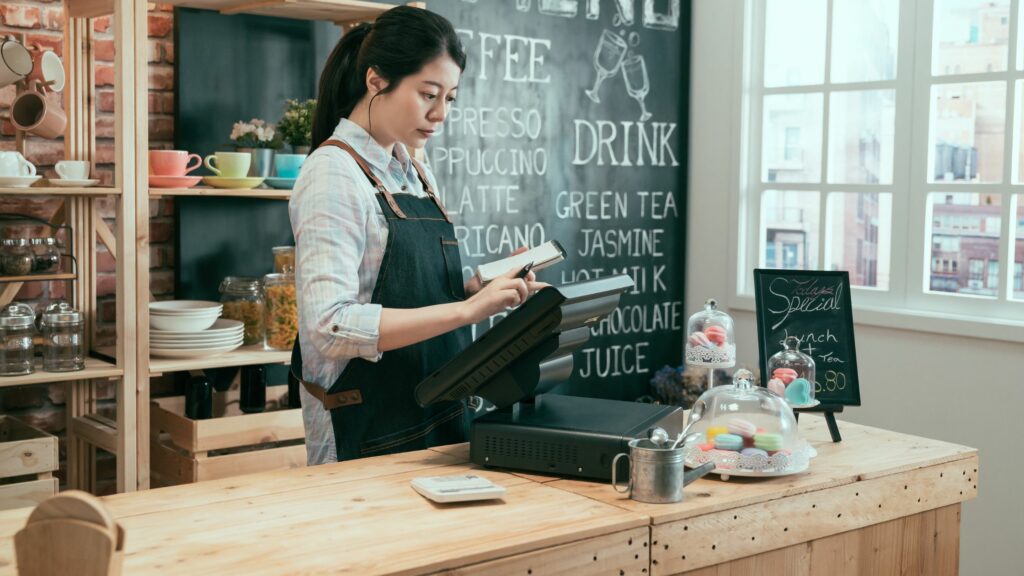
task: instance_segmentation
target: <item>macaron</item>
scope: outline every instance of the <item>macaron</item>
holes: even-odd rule
[[[754,439],[755,443],[755,447],[769,452],[781,450],[783,443],[782,437],[780,434],[772,433],[757,433]]]
[[[706,347],[710,348],[714,346],[705,333],[698,331],[691,334],[688,339],[689,346],[700,347]]]
[[[757,428],[754,424],[746,420],[738,418],[736,418],[729,421],[727,427],[728,433],[737,435],[746,438],[752,438],[756,432]]]
[[[727,428],[723,426],[716,426],[714,427],[709,427],[705,433],[708,442],[712,442],[718,434],[725,434],[729,432]]]
[[[778,368],[773,371],[772,376],[773,379],[780,379],[788,386],[792,381],[798,377],[798,373],[794,370],[790,368]]]
[[[780,379],[776,378],[771,378],[767,384],[767,388],[771,391],[780,396],[784,396],[786,387],[784,382]]]
[[[701,451],[706,452],[714,449],[714,447],[715,447],[713,442],[709,442],[702,444],[698,445],[698,447]]]
[[[763,456],[767,458],[768,454],[765,450],[757,448],[745,448],[740,452],[744,456]]]
[[[727,332],[722,326],[710,326],[705,329],[704,333],[710,341],[722,347],[727,341]]]
[[[811,403],[811,390],[809,381],[804,378],[798,378],[785,388],[785,398],[790,404],[798,406],[806,405]]]
[[[743,446],[743,441],[742,437],[732,434],[727,433],[723,434],[718,434],[715,438],[715,447],[720,450],[739,451]]]

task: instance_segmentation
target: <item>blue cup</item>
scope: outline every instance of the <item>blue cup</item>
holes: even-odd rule
[[[306,154],[275,154],[274,161],[277,177],[293,179],[298,177],[300,169],[307,156]]]

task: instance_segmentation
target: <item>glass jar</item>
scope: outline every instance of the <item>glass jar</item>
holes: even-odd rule
[[[717,309],[717,302],[713,299],[707,299],[703,310],[692,315],[688,323],[687,340],[685,346],[685,361],[687,365],[711,368],[728,368],[734,366],[736,356],[733,321],[729,315]]]
[[[54,273],[59,272],[61,256],[54,238],[50,237],[44,238],[32,238],[30,242],[33,259],[32,271],[40,273]]]
[[[296,295],[295,278],[293,274],[269,274],[264,277],[264,288],[266,300],[266,337],[265,344],[267,349],[290,351],[293,347],[298,328],[298,315]]]
[[[83,370],[85,366],[84,337],[84,323],[82,314],[66,303],[61,303],[55,308],[49,308],[43,315],[43,319],[41,323],[45,344],[43,359],[43,370],[49,372],[66,372]]]
[[[33,266],[33,259],[28,240],[23,238],[21,239],[11,239],[3,241],[3,263],[2,261],[3,274],[7,276],[23,276],[31,273]]]
[[[295,246],[279,246],[272,248],[274,259],[274,273],[293,273],[295,269]]]
[[[0,311],[0,376],[12,376],[29,374],[34,371],[33,359],[34,353],[33,335],[34,331],[34,313],[30,307],[24,304],[12,302]]]
[[[815,399],[815,363],[813,359],[799,350],[800,339],[794,336],[788,336],[783,343],[783,350],[770,357],[767,362],[768,377],[767,388],[778,395],[783,396],[793,408],[806,408],[814,406],[820,403]]]
[[[264,339],[264,326],[265,304],[263,288],[258,278],[229,276],[220,284],[221,300],[223,307],[222,317],[243,322],[244,326],[243,345],[261,344]]]

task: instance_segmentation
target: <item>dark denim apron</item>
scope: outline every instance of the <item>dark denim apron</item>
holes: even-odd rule
[[[291,371],[330,413],[339,461],[422,449],[439,445],[464,442],[470,415],[461,402],[442,403],[422,408],[414,400],[414,388],[418,383],[470,344],[470,330],[467,326],[410,346],[385,352],[377,363],[354,357],[329,389],[302,380],[302,360],[298,337],[292,352]],[[409,194],[391,194],[352,148],[340,140],[328,140],[321,145],[338,147],[352,155],[377,191],[376,197],[387,220],[388,230],[387,242],[371,302],[392,309],[415,308],[465,300],[461,261],[452,223],[418,163],[411,158],[428,197],[419,197]]]

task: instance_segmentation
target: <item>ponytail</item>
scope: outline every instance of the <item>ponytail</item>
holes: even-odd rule
[[[312,144],[314,149],[330,137],[340,120],[349,116],[363,97],[367,94],[366,75],[371,66],[389,84],[380,94],[394,90],[403,78],[418,73],[427,63],[446,53],[464,71],[467,57],[450,21],[428,10],[406,6],[399,6],[382,13],[373,24],[360,24],[345,33],[328,58],[320,77],[317,104],[313,117]]]

